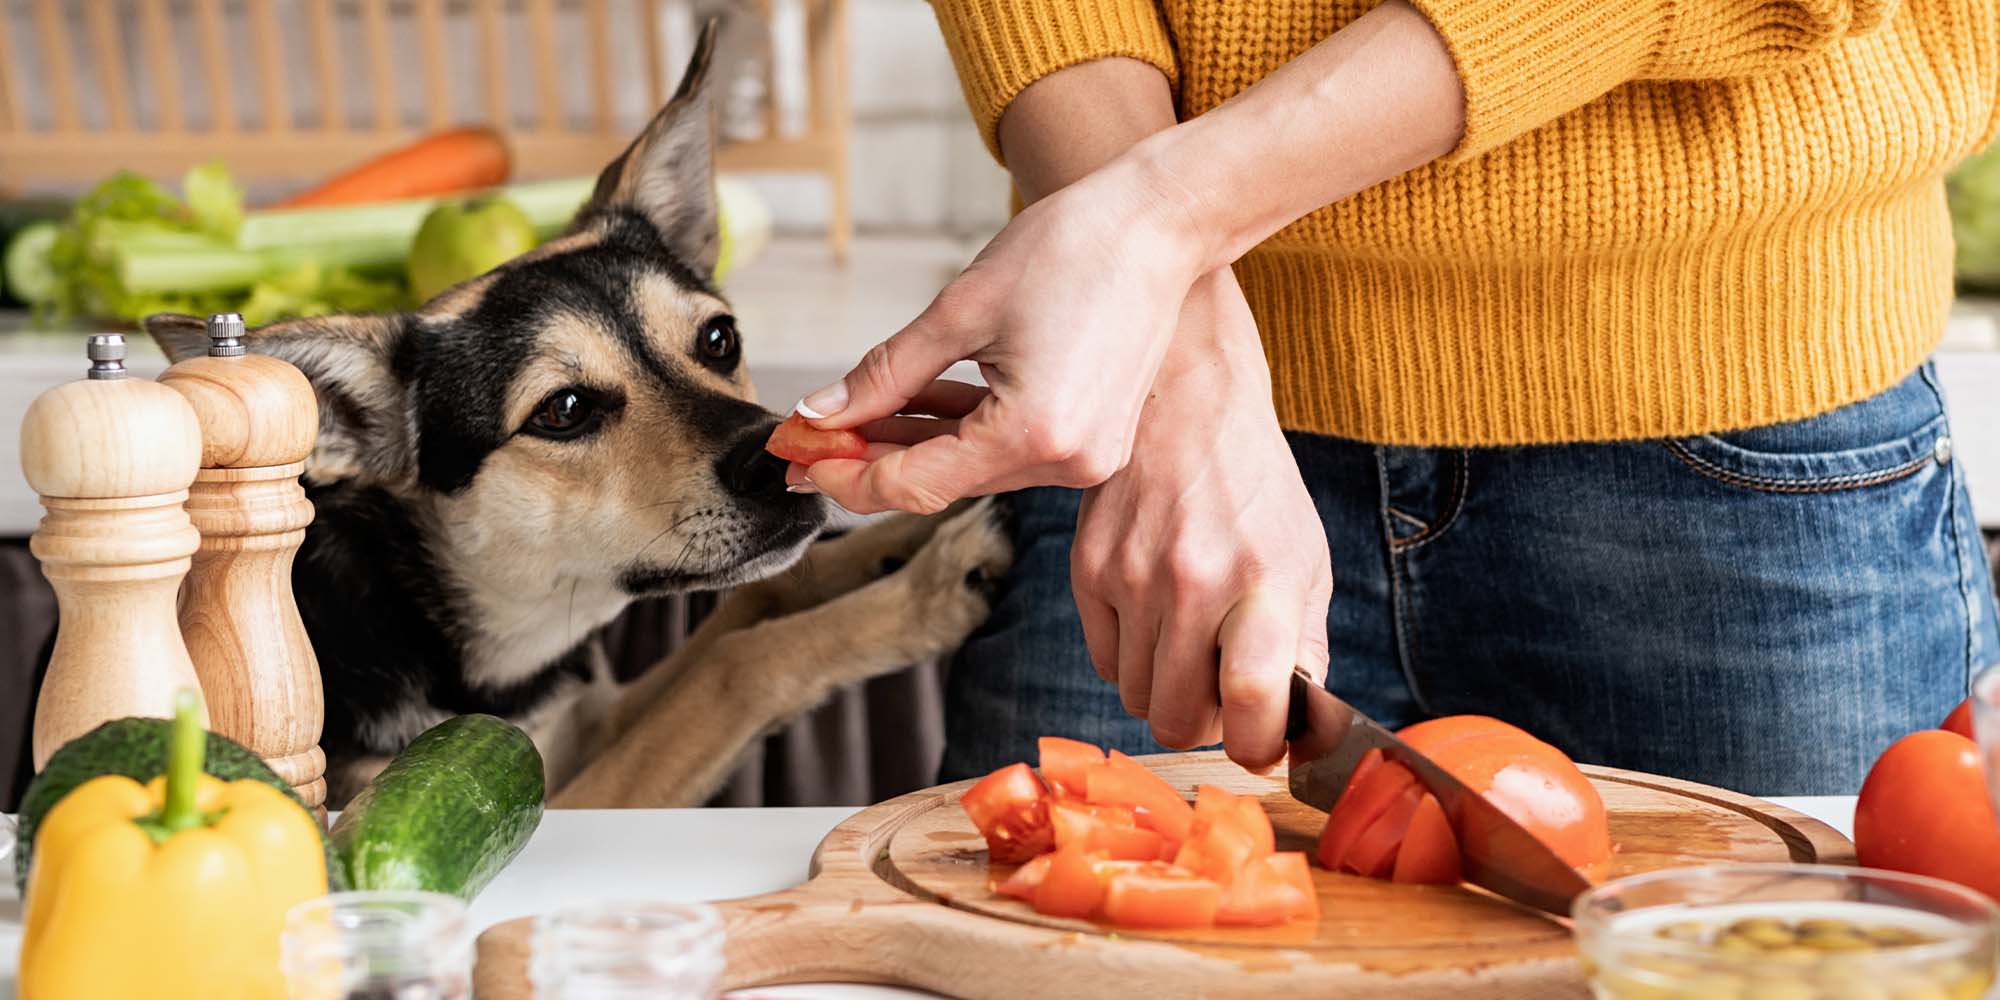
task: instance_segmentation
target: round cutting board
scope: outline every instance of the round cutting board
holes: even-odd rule
[[[1044,916],[989,889],[1012,868],[988,865],[982,839],[957,803],[968,781],[908,794],[857,813],[828,834],[815,853],[810,881],[792,890],[717,904],[728,926],[726,989],[804,982],[864,982],[916,987],[971,1000],[1137,996],[1158,1000],[1187,997],[1450,998],[1549,1000],[1588,997],[1566,924],[1471,888],[1413,887],[1314,870],[1323,918],[1278,928],[1139,932]],[[1853,864],[1852,844],[1823,823],[1767,802],[1710,787],[1632,772],[1585,767],[1606,801],[1615,851],[1613,875],[1721,861]],[[1188,796],[1203,782],[1261,798],[1277,829],[1279,850],[1311,850],[1326,815],[1289,797],[1282,773],[1250,775],[1216,752],[1141,758]],[[481,1000],[533,1000],[524,972],[531,936],[530,921],[518,920],[491,928],[479,938],[475,990]]]

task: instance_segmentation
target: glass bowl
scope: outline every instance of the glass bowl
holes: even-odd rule
[[[2000,811],[2000,663],[1987,668],[1975,678],[1972,697],[1974,705],[1975,728],[1982,751],[1987,783],[1996,811]]]
[[[2000,965],[2000,906],[1977,892],[1939,880],[1868,869],[1813,865],[1735,864],[1662,870],[1605,883],[1579,898],[1573,910],[1578,945],[1595,997],[1605,1000],[1978,1000],[1989,995]]]

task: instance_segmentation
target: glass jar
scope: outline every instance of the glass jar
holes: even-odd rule
[[[1971,889],[1934,879],[1877,870],[1815,865],[1733,864],[1670,869],[1614,880],[1583,894],[1574,906],[1574,930],[1594,995],[1601,1000],[1782,997],[1791,1000],[1976,1000],[1990,993],[2000,961],[2000,906]]]
[[[719,914],[708,905],[640,902],[594,904],[555,911],[538,917],[534,925],[529,974],[536,1000],[710,1000],[717,995],[724,968],[724,930]]]
[[[1972,695],[1977,739],[1981,746],[1987,782],[1996,811],[2000,813],[2000,663],[1987,668],[1975,678]]]
[[[293,1000],[465,1000],[470,997],[471,952],[463,902],[440,893],[370,891],[337,893],[300,903],[288,913],[281,941],[281,959]]]
[[[11,816],[4,814],[0,814],[0,862],[7,862],[11,857],[16,845],[17,835],[17,821]]]

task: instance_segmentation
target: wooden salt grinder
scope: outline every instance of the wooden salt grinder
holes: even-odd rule
[[[37,772],[61,745],[112,719],[133,716],[172,717],[175,693],[198,683],[176,619],[175,598],[200,538],[182,507],[199,465],[202,438],[195,414],[181,395],[151,382],[127,377],[125,338],[116,334],[89,337],[87,353],[92,365],[85,379],[53,388],[31,403],[21,427],[20,456],[25,477],[47,510],[29,546],[59,599],[59,630],[32,724],[32,759]]]
[[[299,370],[277,358],[245,353],[244,323],[236,313],[210,316],[208,356],[187,359],[169,368],[158,381],[183,395],[199,419],[202,441],[201,464],[185,508],[202,538],[179,600],[179,623],[214,720],[214,729],[255,752],[318,813],[325,799],[325,757],[318,745],[323,723],[323,694],[316,660],[294,599],[290,581],[293,561],[314,511],[298,481],[315,440],[318,416],[313,387]]]

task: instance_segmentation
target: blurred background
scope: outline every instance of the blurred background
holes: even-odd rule
[[[319,312],[407,307],[430,288],[482,270],[560,229],[598,168],[618,154],[673,89],[702,22],[720,18],[722,43],[716,68],[725,257],[721,279],[738,315],[759,396],[776,410],[845,370],[864,350],[914,316],[1007,218],[1010,186],[975,134],[928,4],[921,0],[0,0],[0,420],[9,429],[39,392],[80,375],[82,334],[121,328],[146,312],[238,310],[254,323]],[[763,742],[716,801],[733,805],[860,804],[930,784],[942,745],[938,663],[927,663],[851,691]],[[2000,153],[1991,152],[1953,178],[1962,292],[1939,364],[1982,525],[2000,530],[2000,304],[1985,296],[2000,292]],[[26,777],[26,731],[40,657],[54,630],[54,601],[25,545],[42,511],[19,474],[13,432],[0,433],[0,811],[11,809]],[[606,630],[619,669],[636,674],[670,650],[709,603],[700,598],[644,602]],[[165,366],[150,343],[135,337],[133,370],[147,376]],[[475,189],[498,188],[469,211],[440,211]],[[435,182],[434,192],[398,190],[412,176]],[[369,169],[383,155],[398,156],[393,169]]]

